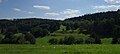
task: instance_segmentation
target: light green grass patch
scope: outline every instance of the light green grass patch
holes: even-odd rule
[[[112,38],[102,38],[101,40],[102,44],[111,44],[112,42]]]
[[[2,44],[1,46],[0,44],[0,53],[3,54],[119,54],[120,53],[119,49],[120,51],[120,45],[105,44],[98,45],[96,44],[88,44],[74,45],[6,45]]]

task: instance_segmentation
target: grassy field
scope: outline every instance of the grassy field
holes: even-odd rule
[[[1,44],[0,47],[0,54],[120,54],[120,45],[115,44],[117,45],[107,44],[99,44],[101,45],[97,44],[86,44],[72,45],[51,45],[48,43],[47,43],[50,38],[62,38],[65,36],[58,35],[59,36],[54,36],[50,37],[52,36],[47,36],[43,38],[39,38],[37,39],[37,43],[34,45],[23,45],[9,44]],[[112,40],[110,39],[102,39],[102,42],[106,43],[108,41]],[[83,34],[76,34],[76,36],[80,36],[84,37]],[[66,37],[68,35],[69,37],[70,34],[65,34]],[[107,40],[106,42],[104,40]]]
[[[109,44],[95,45],[94,44],[90,45],[84,45],[86,44],[82,45],[0,45],[0,54],[119,54],[120,52],[120,45],[113,45]]]

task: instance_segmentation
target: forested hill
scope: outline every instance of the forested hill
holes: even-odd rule
[[[89,34],[87,33],[97,35],[97,37],[120,37],[119,34],[120,36],[120,10],[116,10],[118,11],[113,11],[103,12],[91,14],[87,14],[83,16],[76,17],[67,19],[64,20],[67,21],[63,24],[67,26],[68,30],[72,28],[72,29],[76,29],[79,28],[82,33],[86,33]],[[70,23],[73,22],[75,23]]]
[[[11,43],[9,44],[23,43],[27,41],[28,41],[32,44],[36,43],[34,42],[36,41],[32,41],[31,39],[35,40],[34,37],[36,38],[41,37],[45,37],[43,36],[49,35],[49,34],[59,30],[60,28],[60,26],[64,26],[66,28],[62,31],[64,32],[72,30],[70,31],[72,31],[76,30],[80,32],[77,33],[81,34],[80,33],[92,35],[90,37],[98,38],[105,37],[120,37],[120,10],[116,10],[118,11],[100,12],[102,13],[89,14],[82,16],[73,18],[65,19],[64,21],[58,20],[42,19],[33,18],[25,19],[15,19],[11,20],[3,19],[0,20],[0,33],[2,37],[2,39],[1,43],[6,44],[7,42],[7,44]],[[25,41],[19,42],[21,39],[26,39]],[[13,41],[13,37],[14,39],[15,37],[19,38]],[[30,37],[27,36],[32,36]]]
[[[9,33],[9,32],[14,34],[17,33],[25,33],[30,32],[36,36],[34,37],[39,37],[42,36],[40,37],[47,35],[42,33],[49,33],[50,31],[50,33],[55,31],[59,29],[60,25],[60,22],[62,21],[56,20],[44,19],[30,18],[28,19],[15,19],[11,20],[3,19],[0,20],[0,33],[5,34]],[[38,34],[40,35],[36,35],[39,30],[39,33]]]
[[[64,20],[66,21],[71,20],[69,21],[74,21],[87,20],[100,20],[107,19],[116,18],[116,19],[120,18],[120,10],[116,10],[118,11],[113,11],[103,12],[91,14],[86,14],[82,16],[72,18],[66,19]]]

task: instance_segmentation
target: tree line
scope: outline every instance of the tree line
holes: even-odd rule
[[[49,39],[48,43],[53,44],[64,44],[68,45],[75,44],[102,44],[100,39],[98,38],[90,38],[92,37],[86,38],[78,38],[77,36],[77,38],[73,36],[65,36],[65,37],[60,39],[54,38]]]
[[[1,42],[0,40],[1,44],[19,44],[26,43],[35,44],[35,38],[41,38],[47,35],[48,35],[53,32],[59,29],[59,28],[61,21],[44,19],[28,18],[30,19],[15,19],[11,20],[3,19],[0,20],[0,33],[1,37],[0,35],[1,39]],[[18,34],[17,36],[15,35]]]
[[[63,45],[67,45],[80,44],[102,44],[101,39],[99,38],[94,38],[90,37],[86,38],[78,38],[77,36],[77,38],[73,36],[66,36],[63,38],[59,38],[61,39],[55,38],[48,39],[50,40],[47,42],[53,45],[59,44]],[[112,38],[111,44],[120,44],[120,38]]]
[[[11,33],[8,33],[4,35],[1,34],[0,37],[0,44],[35,44],[36,42],[36,40],[34,36],[30,33],[22,34],[24,33],[18,33],[14,34],[10,32]]]
[[[28,18],[30,19],[18,19],[8,20],[4,19],[0,20],[0,32],[1,34],[5,34],[9,32],[14,33],[14,34],[17,33],[25,33],[29,32],[33,34],[36,38],[39,37],[43,37],[48,34],[53,32],[59,29],[60,23],[61,21],[54,20],[40,19],[32,18]]]

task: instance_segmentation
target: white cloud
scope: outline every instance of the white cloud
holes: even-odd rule
[[[116,10],[120,8],[120,5],[104,5],[100,6],[94,6],[93,9],[97,9],[108,10]]]
[[[120,3],[120,0],[104,0],[105,2],[110,3]]]
[[[61,14],[57,13],[45,13],[45,15],[50,16],[57,16]]]
[[[0,0],[0,3],[4,2],[2,1],[4,0]]]
[[[0,0],[0,4],[2,1],[3,0]]]
[[[63,10],[63,14],[70,14],[68,15],[75,14],[79,14],[81,12],[79,10],[67,9],[64,11]]]
[[[15,8],[12,9],[15,11],[21,11],[21,9]]]
[[[65,11],[61,12],[61,14],[65,14],[65,17],[68,18],[73,17],[80,16],[80,11],[79,10],[71,9],[66,9]]]
[[[34,5],[33,7],[38,9],[45,10],[49,10],[51,8],[48,6],[44,6]]]
[[[28,13],[29,14],[33,14],[34,12],[29,11],[25,11],[18,8],[13,8],[14,11],[21,12]]]
[[[28,12],[28,14],[34,14],[34,12]]]
[[[57,19],[57,18],[62,20],[67,18],[76,17],[80,16],[81,15],[80,10],[72,9],[65,9],[64,11],[58,12],[45,13],[45,15],[44,13],[45,17],[46,17],[50,18],[48,17],[55,18]]]
[[[68,18],[80,16],[81,14],[79,10],[71,9],[65,9],[64,11],[56,13],[52,12],[53,13],[45,13],[45,16],[56,16],[60,18],[62,17],[63,18]]]

